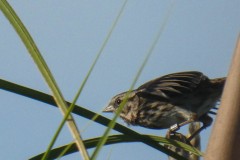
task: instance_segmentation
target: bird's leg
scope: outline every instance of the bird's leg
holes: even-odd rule
[[[203,115],[203,116],[199,118],[199,122],[200,120],[203,124],[204,125],[197,130],[189,137],[187,138],[189,142],[190,141],[204,129],[211,125],[212,121],[213,121],[211,117],[210,117],[206,114],[207,115]]]
[[[170,138],[172,135],[179,134],[181,133],[175,132],[180,129],[180,127],[189,123],[193,122],[193,120],[189,120],[182,123],[178,124],[176,124],[172,125],[168,130],[166,136],[168,138]]]
[[[193,115],[187,120],[179,124],[175,124],[173,125],[169,128],[169,132],[174,132],[178,130],[179,129],[181,129],[179,128],[185,125],[193,122],[198,121],[197,117],[195,114]]]
[[[187,124],[197,121],[199,121],[203,123],[203,126],[201,127],[197,130],[189,137],[187,138],[189,142],[198,134],[204,129],[211,125],[212,121],[213,121],[211,117],[210,117],[206,114],[202,116],[198,119],[196,115],[193,115],[190,119],[179,124],[174,124],[176,125],[171,126],[167,134],[169,138],[172,132],[173,133],[177,131],[181,127]]]
[[[166,135],[167,138],[170,138],[172,133],[175,134],[177,130],[181,129],[179,128],[187,124],[197,121],[197,117],[196,114],[193,114],[189,119],[179,124],[178,123],[171,126],[168,131]]]

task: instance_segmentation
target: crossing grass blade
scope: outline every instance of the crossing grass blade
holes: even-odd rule
[[[162,137],[150,135],[143,135],[141,136],[145,136],[155,140],[155,141],[168,145],[176,144],[174,145],[177,146],[198,156],[203,156],[203,153],[193,147],[192,147],[181,142],[180,141],[168,140]],[[64,156],[65,156],[69,154],[77,152],[77,148],[75,144],[76,143],[70,143],[70,144],[55,148],[52,150],[50,156],[49,154],[49,159],[55,159],[59,157],[63,150],[65,150],[65,152]],[[121,143],[128,143],[139,142],[138,140],[126,135],[110,135],[112,136],[108,136],[108,138],[105,144],[105,145],[109,145]],[[96,137],[98,138],[93,138],[85,140],[83,141],[87,149],[96,147],[97,144],[101,137]],[[41,154],[35,156],[29,159],[30,160],[39,160],[42,156],[45,153],[41,153]]]
[[[128,95],[134,87],[143,70],[147,63],[150,57],[153,53],[153,51],[155,47],[158,42],[163,31],[166,26],[168,20],[174,7],[173,3],[168,10],[164,20],[163,23],[160,24],[160,28],[154,40],[147,53],[146,54],[145,58],[136,75],[131,85],[129,90],[126,95],[123,101],[120,105],[118,109],[115,114],[115,115],[111,121],[103,134],[102,138],[99,141],[96,148],[91,156],[91,160],[95,160],[96,159],[98,154],[100,151],[100,150],[106,141],[109,134],[112,128],[115,126],[117,118],[118,118],[124,106],[127,101],[128,97]],[[159,144],[155,144],[156,146]],[[176,157],[172,156],[175,158],[178,158]],[[127,2],[126,0],[125,2]],[[163,149],[165,149],[164,147]],[[168,152],[167,150],[166,152]]]
[[[46,94],[39,91],[34,90],[17,84],[0,79],[0,89],[1,89],[17,94],[48,104],[46,107],[52,106],[57,107],[56,103],[51,95]],[[165,139],[165,141],[160,141],[158,142],[153,139],[149,137],[144,136],[135,131],[132,130],[118,123],[117,122],[113,128],[113,129],[121,133],[129,136],[136,140],[145,144],[168,155],[178,157],[178,159],[185,159],[170,150],[165,148],[161,145],[159,145],[159,142],[162,143],[166,143],[164,142],[168,140]],[[91,120],[97,114],[80,106],[76,105],[73,110],[72,113],[88,119]],[[98,115],[96,119],[94,121],[99,124],[106,126],[110,123],[111,120],[100,115]],[[66,101],[67,104],[70,105],[70,103]],[[172,143],[173,146],[176,143]]]

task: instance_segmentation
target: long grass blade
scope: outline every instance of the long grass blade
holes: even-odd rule
[[[152,44],[152,45],[147,53],[145,58],[136,75],[125,98],[121,104],[120,104],[119,108],[116,113],[112,120],[109,124],[98,144],[91,157],[92,160],[95,160],[102,147],[107,140],[108,135],[115,124],[117,119],[118,118],[120,113],[124,106],[127,101],[128,97],[128,95],[134,87],[144,68],[153,52],[154,49],[163,31],[166,26],[168,20],[170,16],[171,12],[173,9],[173,5],[171,5],[170,9],[168,9],[167,15],[166,15],[164,20],[163,23],[161,23],[159,32],[157,34]]]
[[[170,145],[174,144],[174,146],[176,146],[194,154],[198,156],[203,156],[203,153],[193,147],[179,141],[169,140],[166,139],[161,137],[150,135],[142,135],[148,137],[155,140],[155,141],[160,142],[166,145]],[[61,156],[59,156],[62,152],[64,150],[66,151],[64,155],[60,155],[62,156],[65,156],[69,154],[77,152],[77,148],[75,144],[74,143],[70,143],[70,144],[59,147],[56,148],[51,151],[51,156],[50,154],[49,159],[54,159]],[[111,135],[110,137],[109,135],[105,144],[105,145],[109,145],[121,143],[128,143],[139,142],[138,140],[126,135]],[[85,145],[88,149],[96,147],[97,144],[101,137],[96,137],[98,138],[95,138],[84,140],[84,143]],[[39,160],[42,156],[45,153],[41,153],[41,154],[35,156],[29,159],[32,160]]]
[[[36,100],[50,105],[53,106],[57,107],[57,105],[52,96],[23,86],[16,84],[0,79],[0,89],[1,89],[17,94]],[[157,142],[150,138],[142,135],[124,126],[117,123],[116,123],[113,128],[115,130],[119,132],[135,138],[138,141],[150,146],[151,147],[173,157],[178,157],[178,159],[185,159],[170,150],[165,148],[157,143]],[[90,120],[97,114],[84,108],[76,105],[72,112],[73,113],[77,115],[81,116]],[[106,126],[112,121],[100,115],[93,121],[102,125]],[[65,102],[69,105],[71,104],[67,102]]]
[[[29,52],[34,61],[41,73],[48,85],[52,92],[54,96],[54,99],[58,105],[63,115],[67,114],[67,109],[68,107],[59,88],[58,88],[57,84],[48,67],[46,63],[41,55],[39,50],[33,40],[31,36],[13,9],[8,3],[6,0],[0,0],[0,8],[4,14],[18,34],[24,44]],[[87,151],[84,145],[77,127],[73,118],[71,114],[68,117],[68,123],[67,121],[70,130],[82,156],[85,160],[88,160],[89,158]],[[47,147],[51,149],[51,146]],[[47,154],[45,158],[46,160],[47,156]]]
[[[174,157],[178,157],[176,156],[178,155],[174,156],[174,153],[171,154],[171,151],[169,151],[166,149],[159,146],[153,143],[156,143],[150,139],[142,137],[142,136],[135,132],[130,130],[125,127],[125,128],[120,127],[122,129],[126,129],[127,133],[130,135],[134,136],[138,139],[144,143],[145,143],[157,149],[167,153],[168,154],[169,154]],[[31,43],[29,44],[31,45],[26,45],[29,51],[33,50],[34,52],[34,49],[38,51],[38,48],[37,50],[36,46],[34,47],[35,44],[34,43],[33,41],[26,41]],[[24,38],[28,40],[30,39],[31,40],[30,34],[29,37],[20,36],[23,40],[25,43]],[[47,100],[50,100],[52,104],[55,104],[55,102],[54,102],[52,97],[50,95],[50,99]],[[25,35],[25,33],[20,32],[20,34],[24,34],[22,35],[28,36],[28,34]],[[3,6],[2,0],[1,2],[1,8],[3,11],[2,7],[3,9],[2,5]],[[46,67],[45,63],[43,63],[43,68]],[[39,98],[38,96],[36,97],[33,96],[37,96],[35,95],[32,96],[37,99]],[[82,111],[86,109],[79,109],[81,110],[76,109],[76,110],[80,111],[80,110]],[[107,124],[109,121],[106,122],[106,119],[104,119],[105,123]],[[116,127],[117,125],[116,124],[114,128],[117,128],[120,126]],[[15,23],[15,21],[12,21],[12,23]],[[41,59],[41,55],[40,57],[36,57]],[[16,30],[20,28],[15,28]],[[101,118],[101,117],[99,118],[100,120]],[[97,121],[98,119],[98,118],[96,119]],[[48,74],[51,72],[47,73]],[[6,2],[5,0],[4,2]],[[27,34],[27,31],[26,32]],[[180,158],[181,160],[181,157]]]

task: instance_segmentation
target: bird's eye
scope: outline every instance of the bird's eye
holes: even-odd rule
[[[118,107],[120,105],[122,101],[118,98],[119,99],[116,99],[115,103]]]

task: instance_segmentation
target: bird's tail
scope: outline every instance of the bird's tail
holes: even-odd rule
[[[211,79],[210,81],[212,85],[213,88],[216,88],[214,87],[218,88],[223,89],[224,85],[225,85],[226,77],[221,77],[223,78],[219,78]]]

